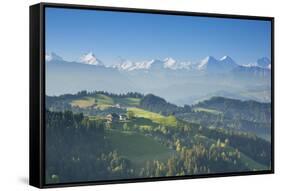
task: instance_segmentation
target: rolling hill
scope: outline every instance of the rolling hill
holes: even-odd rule
[[[115,94],[102,91],[81,91],[76,94],[67,94],[59,96],[46,96],[46,114],[47,122],[46,133],[48,158],[46,160],[49,166],[46,170],[47,182],[61,182],[68,181],[72,177],[78,179],[119,178],[134,177],[138,178],[147,177],[173,176],[201,174],[266,170],[271,169],[271,133],[263,130],[270,130],[270,121],[262,117],[268,115],[269,104],[252,101],[243,101],[221,97],[215,97],[191,106],[178,106],[152,94],[145,95],[137,93]],[[93,169],[98,169],[94,174]],[[63,161],[62,165],[57,161]]]
[[[145,136],[139,133],[128,131],[111,130],[113,129],[106,131],[106,138],[111,144],[113,148],[117,150],[120,155],[127,158],[137,165],[144,165],[146,161],[152,160],[156,160],[165,161],[172,157],[172,156],[176,154],[175,151],[174,151],[159,143],[151,137]]]

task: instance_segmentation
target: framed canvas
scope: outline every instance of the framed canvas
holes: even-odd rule
[[[152,181],[244,175],[266,174],[274,172],[274,18],[266,17],[185,12],[175,11],[107,7],[45,3],[40,3],[30,7],[30,184],[39,188]]]

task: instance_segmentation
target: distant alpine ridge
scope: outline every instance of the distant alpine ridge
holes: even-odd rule
[[[83,55],[75,61],[67,61],[55,53],[46,54],[46,91],[47,95],[59,95],[67,93],[74,93],[83,90],[91,91],[96,90],[106,91],[116,93],[122,93],[131,91],[144,93],[145,94],[152,93],[156,95],[160,95],[168,101],[180,105],[189,104],[193,104],[201,100],[204,100],[214,96],[220,96],[244,100],[255,100],[261,102],[269,102],[271,99],[270,83],[271,79],[271,61],[267,58],[261,58],[252,63],[246,64],[239,64],[229,56],[224,56],[218,59],[212,56],[209,56],[197,62],[183,61],[178,61],[172,57],[168,57],[164,59],[154,59],[142,61],[121,60],[118,64],[113,64],[104,62],[96,56],[92,51]]]
[[[265,57],[259,58],[256,62],[247,64],[238,64],[229,56],[224,56],[218,60],[212,56],[208,56],[198,62],[194,63],[190,61],[178,61],[171,57],[168,57],[162,60],[158,59],[154,59],[143,61],[134,61],[123,59],[117,64],[109,65],[108,63],[107,65],[95,56],[94,52],[90,52],[83,55],[78,59],[77,63],[87,64],[97,66],[101,66],[118,69],[120,71],[125,71],[148,70],[163,69],[176,70],[199,71],[204,71],[212,73],[220,73],[229,72],[237,68],[237,70],[241,70],[245,69],[245,71],[253,70],[254,71],[267,70],[271,70],[271,62],[269,58]],[[62,57],[53,52],[49,53],[51,54],[46,54],[45,58],[47,62],[54,61],[54,60],[58,61],[62,61],[63,59]]]

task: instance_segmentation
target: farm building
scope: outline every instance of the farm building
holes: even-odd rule
[[[124,121],[127,120],[127,115],[123,114],[121,114],[120,116],[119,114],[119,119],[120,121]]]
[[[107,122],[118,122],[119,120],[119,115],[115,113],[110,113],[112,114],[109,114],[106,116]]]

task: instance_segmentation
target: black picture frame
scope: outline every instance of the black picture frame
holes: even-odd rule
[[[171,180],[188,179],[201,178],[220,177],[250,175],[267,174],[274,174],[274,17],[266,17],[242,15],[221,14],[175,11],[162,10],[129,8],[96,6],[48,3],[40,3],[35,5],[30,6],[30,101],[30,107],[29,152],[29,184],[39,188],[47,188],[73,186],[96,185],[105,184],[128,183]],[[222,173],[199,175],[191,175],[167,177],[146,178],[119,180],[101,181],[79,182],[75,182],[52,184],[46,184],[45,181],[45,7],[66,8],[75,9],[96,10],[141,13],[148,13],[170,15],[196,16],[203,17],[228,18],[238,19],[255,20],[263,20],[271,22],[271,103],[271,117],[272,121],[271,132],[271,170],[242,172]]]

